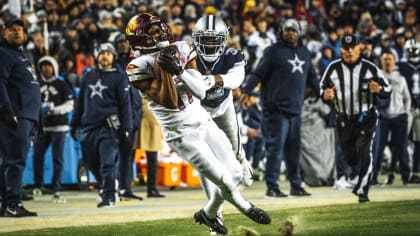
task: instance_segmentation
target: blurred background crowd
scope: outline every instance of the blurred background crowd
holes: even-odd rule
[[[320,74],[330,60],[340,56],[340,39],[345,32],[358,34],[362,42],[368,42],[373,49],[372,56],[378,58],[384,48],[390,48],[401,60],[403,56],[403,46],[406,39],[414,37],[419,38],[419,11],[415,5],[416,0],[371,0],[367,1],[355,0],[297,0],[293,1],[277,0],[232,0],[228,1],[216,0],[156,0],[152,1],[110,0],[72,0],[66,1],[42,0],[25,0],[8,2],[4,0],[0,2],[0,24],[13,15],[18,15],[23,19],[27,27],[28,41],[26,45],[27,53],[34,65],[44,54],[57,58],[61,75],[71,82],[76,81],[76,77],[81,76],[85,68],[94,65],[95,48],[104,42],[115,42],[116,36],[123,33],[127,22],[133,15],[143,12],[151,12],[166,20],[171,27],[175,39],[191,40],[191,31],[197,19],[205,14],[215,14],[221,16],[231,28],[230,46],[243,50],[248,57],[248,71],[255,63],[265,47],[275,41],[279,27],[285,18],[295,18],[301,25],[301,38],[313,55],[313,61]]]
[[[285,19],[294,18],[300,23],[300,39],[311,53],[313,66],[320,77],[332,60],[340,57],[341,37],[346,33],[352,33],[358,36],[362,45],[362,54],[380,66],[379,58],[383,51],[393,51],[397,62],[404,60],[404,45],[407,39],[415,38],[420,41],[420,26],[419,22],[420,12],[417,8],[415,0],[291,0],[169,0],[54,0],[28,0],[14,1],[0,0],[0,25],[13,16],[18,16],[24,21],[28,39],[24,46],[25,53],[35,68],[40,58],[47,55],[54,57],[58,63],[60,75],[73,89],[76,96],[80,78],[86,70],[95,66],[96,50],[101,43],[109,42],[116,45],[123,37],[126,24],[135,13],[150,12],[159,16],[167,22],[170,27],[175,40],[192,40],[191,34],[196,21],[206,13],[221,16],[230,27],[231,33],[227,46],[242,50],[247,58],[246,74],[250,72],[263,54],[264,49],[277,41],[280,26]],[[312,185],[332,184],[334,177],[334,157],[330,166],[323,175],[322,180],[310,180],[311,174],[302,175],[306,182]],[[304,110],[311,114],[323,111],[312,106]],[[256,163],[255,168],[264,168]],[[319,179],[321,174],[315,174]],[[254,128],[258,129],[258,123]],[[254,133],[252,138],[258,135]]]

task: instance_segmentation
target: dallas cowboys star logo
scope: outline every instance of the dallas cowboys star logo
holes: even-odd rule
[[[101,80],[98,80],[96,84],[94,85],[88,85],[91,90],[92,88],[92,91],[90,97],[91,98],[92,98],[96,95],[98,95],[102,100],[103,98],[102,91],[108,88],[109,87],[101,84]]]
[[[303,74],[303,70],[302,67],[306,62],[299,59],[297,55],[295,53],[294,59],[292,60],[288,60],[289,63],[293,66],[292,70],[292,74],[293,73],[298,70],[299,72]]]

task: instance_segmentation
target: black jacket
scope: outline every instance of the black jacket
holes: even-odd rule
[[[319,82],[315,71],[312,66],[311,55],[309,51],[304,46],[300,45],[296,48],[290,47],[281,40],[265,49],[263,56],[255,69],[252,73],[242,89],[243,93],[250,94],[259,81],[261,84],[261,103],[264,110],[269,111],[280,111],[294,115],[300,114],[302,109],[307,83],[312,87],[314,91],[319,91]]]
[[[39,117],[41,105],[41,99],[40,86],[36,79],[36,75],[31,64],[24,55],[22,50],[11,46],[2,38],[0,38],[0,108],[7,107],[12,108],[18,118],[23,118],[39,122]]]

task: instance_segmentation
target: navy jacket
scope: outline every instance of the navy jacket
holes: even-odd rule
[[[278,42],[266,48],[262,57],[255,70],[251,72],[250,76],[242,88],[242,93],[250,94],[254,87],[261,81],[261,103],[264,110],[270,112],[275,111],[279,111],[294,115],[300,114],[303,104],[307,82],[315,91],[319,91],[319,82],[315,71],[312,66],[310,53],[304,46],[300,46],[293,48],[281,41]]]
[[[71,122],[72,126],[87,128],[92,128],[106,125],[106,118],[113,114],[118,114],[121,124],[122,129],[131,131],[133,126],[132,121],[132,115],[128,81],[125,72],[120,69],[114,68],[101,71],[95,68],[86,73],[82,80],[79,94]]]
[[[38,122],[39,120],[41,104],[41,99],[40,86],[36,79],[36,75],[29,61],[24,55],[22,50],[11,46],[2,38],[0,38],[0,107],[10,107],[15,113],[18,118],[24,118]]]

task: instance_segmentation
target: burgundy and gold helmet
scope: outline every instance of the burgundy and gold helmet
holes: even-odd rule
[[[147,50],[154,50],[169,45],[170,30],[166,23],[162,22],[160,18],[149,13],[141,13],[131,18],[126,27],[125,32],[126,37],[130,44],[133,50],[138,50],[142,51]],[[156,24],[159,25],[162,31],[161,35],[158,39],[154,39],[151,35],[148,34],[148,31],[151,26]]]

